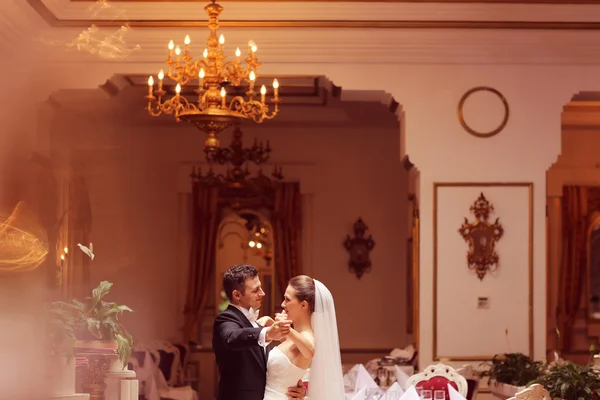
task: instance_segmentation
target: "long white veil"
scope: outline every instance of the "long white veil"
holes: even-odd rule
[[[315,287],[315,310],[312,315],[312,324],[315,337],[315,354],[311,363],[308,392],[308,399],[313,400],[345,400],[345,394],[341,358],[334,300],[329,290],[320,282],[314,279]]]

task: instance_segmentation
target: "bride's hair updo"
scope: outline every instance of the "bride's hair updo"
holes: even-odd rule
[[[289,281],[289,284],[295,291],[296,296],[299,302],[307,301],[311,314],[315,309],[315,285],[314,281],[311,277],[304,275],[300,275],[293,278]]]

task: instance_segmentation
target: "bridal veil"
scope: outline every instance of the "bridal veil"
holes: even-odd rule
[[[345,394],[341,358],[334,300],[329,290],[320,282],[314,279],[315,287],[315,309],[312,315],[312,324],[315,337],[315,354],[311,363],[308,399],[313,400],[345,400]]]

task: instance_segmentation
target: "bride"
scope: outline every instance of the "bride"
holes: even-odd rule
[[[334,302],[331,293],[321,282],[301,274],[291,279],[285,292],[282,305],[283,313],[276,316],[277,319],[293,321],[293,325],[286,340],[269,352],[264,400],[287,400],[287,387],[295,386],[310,367],[310,379],[308,397],[312,400],[343,400],[345,396],[337,326]],[[275,321],[269,317],[263,317],[257,322],[264,326],[269,326]]]

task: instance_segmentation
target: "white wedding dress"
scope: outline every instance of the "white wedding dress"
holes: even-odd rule
[[[345,394],[340,351],[336,317],[334,302],[331,293],[321,282],[314,280],[315,286],[315,310],[312,315],[312,324],[315,340],[315,355],[311,362],[310,371],[309,395],[311,400],[345,400]],[[274,348],[269,354],[267,365],[267,375],[264,400],[288,400],[286,393],[289,387],[297,386],[298,381],[304,377],[306,370],[295,366],[278,348]]]
[[[299,367],[293,364],[284,353],[280,351],[276,346],[269,354],[267,365],[267,373],[264,400],[288,400],[287,392],[289,387],[295,387],[300,379],[304,376],[306,370]]]

